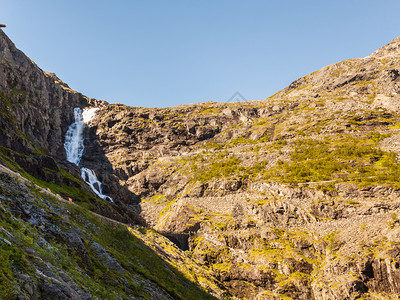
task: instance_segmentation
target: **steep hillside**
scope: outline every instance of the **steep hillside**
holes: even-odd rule
[[[91,124],[90,147],[102,154],[96,157],[91,156],[92,165],[108,184],[107,173],[100,165],[111,164],[119,182],[141,198],[140,211],[148,225],[162,232],[188,234],[190,254],[211,271],[239,298],[270,298],[291,297],[295,299],[342,299],[380,295],[390,298],[400,293],[399,270],[399,186],[400,165],[397,158],[399,153],[400,55],[400,40],[396,39],[366,58],[349,60],[332,65],[297,80],[287,88],[263,101],[235,103],[205,103],[167,108],[137,108],[116,104],[103,106]]]
[[[202,299],[206,297],[204,288],[219,299],[228,295],[218,281],[233,295],[240,299],[397,299],[400,292],[400,162],[400,38],[396,39],[367,57],[340,62],[298,79],[288,87],[265,100],[239,103],[204,103],[167,108],[137,108],[90,99],[71,90],[55,76],[43,72],[13,46],[10,40],[0,31],[0,85],[2,105],[0,109],[0,162],[27,178],[31,184],[5,169],[1,178],[3,243],[1,248],[10,263],[3,263],[2,283],[32,298],[45,295],[43,286],[55,284],[65,299],[92,297],[104,298],[131,297]],[[68,128],[73,122],[74,107],[94,107],[99,108],[85,130],[85,147],[80,166],[93,170],[103,185],[103,192],[115,199],[114,203],[98,198],[82,180],[78,167],[65,161],[64,140]],[[64,201],[56,195],[43,194],[35,184],[49,188],[55,193],[72,199],[76,205]],[[154,230],[172,240],[185,251],[179,250]],[[104,217],[130,224],[140,224],[148,227],[122,225]]]
[[[224,292],[206,271],[189,259],[170,242],[149,229],[128,226],[89,212],[77,205],[64,200],[59,196],[41,188],[8,169],[0,165],[0,299],[177,299],[215,299],[206,290],[219,297],[223,297]],[[155,244],[153,240],[157,241],[158,249],[152,250],[146,243]]]

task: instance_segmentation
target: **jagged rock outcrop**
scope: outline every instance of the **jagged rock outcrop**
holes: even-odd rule
[[[90,99],[72,90],[53,73],[44,72],[19,50],[15,46],[9,38],[0,29],[0,84],[2,105],[1,112],[2,123],[0,138],[2,145],[23,153],[28,153],[37,150],[49,151],[49,153],[60,158],[65,158],[65,152],[63,148],[64,137],[69,125],[73,122],[73,108],[78,106],[87,105]]]

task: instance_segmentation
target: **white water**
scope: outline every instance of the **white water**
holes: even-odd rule
[[[83,134],[84,124],[82,116],[82,108],[74,108],[74,114],[75,122],[69,126],[69,128],[66,134],[64,146],[66,151],[66,160],[79,166],[80,160],[82,156],[84,148],[83,141]]]
[[[91,108],[89,109],[85,109],[82,113],[82,118],[84,123],[87,124],[91,121],[99,109],[100,108]]]
[[[94,171],[90,169],[83,167],[81,169],[81,175],[84,180],[99,197],[105,200],[109,200],[112,202],[114,202],[112,198],[102,193],[102,185],[100,181],[98,180],[96,175]]]
[[[83,136],[83,131],[86,124],[90,122],[97,112],[98,108],[92,108],[83,110],[83,112],[81,108],[74,108],[74,114],[75,122],[69,126],[69,128],[66,134],[64,146],[66,151],[66,160],[79,166],[83,153],[84,149]],[[98,180],[94,171],[90,169],[82,167],[81,170],[81,175],[84,180],[99,197],[106,200],[107,199],[113,202],[112,198],[102,193],[102,183]]]

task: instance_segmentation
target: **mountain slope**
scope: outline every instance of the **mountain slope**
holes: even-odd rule
[[[398,247],[399,171],[398,155],[400,80],[397,75],[400,69],[399,38],[364,59],[354,59],[329,66],[297,80],[287,88],[263,101],[235,103],[204,103],[167,108],[137,108],[116,104],[104,106],[91,124],[90,139],[93,149],[100,148],[103,155],[90,159],[110,163],[120,182],[141,198],[141,214],[150,226],[162,232],[189,235],[190,252],[199,262],[206,266],[239,298],[273,297],[291,297],[295,299],[343,299],[380,294],[390,298],[399,293]],[[97,173],[107,173],[99,166]]]
[[[177,258],[173,265],[165,262],[165,254],[183,256],[170,242],[158,236],[158,240],[164,256],[159,256],[144,244],[146,228],[134,229],[112,220],[90,213],[86,210],[63,199],[49,191],[44,190],[17,174],[0,165],[0,248],[2,260],[0,271],[0,299],[7,299],[45,299],[201,299],[214,299],[198,286],[203,285],[220,297],[223,293],[216,282],[210,281],[211,276],[190,260],[181,261]],[[196,278],[192,273],[196,269]]]
[[[74,201],[78,206],[39,195],[34,185],[20,184],[5,175],[2,186],[3,216],[3,247],[11,247],[24,261],[3,264],[3,282],[11,282],[26,293],[30,293],[25,285],[29,280],[41,294],[42,286],[59,281],[66,291],[56,292],[67,299],[87,295],[102,297],[173,297],[193,299],[208,297],[192,284],[202,285],[219,299],[227,295],[214,276],[236,297],[242,299],[395,299],[400,292],[400,184],[399,144],[400,56],[399,37],[366,58],[348,60],[327,67],[299,79],[283,90],[265,100],[239,103],[202,103],[171,108],[136,108],[87,98],[71,90],[53,75],[45,74],[16,49],[5,35],[0,32],[1,74],[1,162],[32,181]],[[97,198],[83,181],[75,165],[65,162],[63,143],[67,128],[73,121],[73,107],[99,107],[85,134],[85,151],[81,160],[82,166],[92,169],[103,184],[105,193],[116,200],[114,204]],[[66,257],[66,262],[56,262],[40,242],[42,238],[56,248],[55,258]],[[140,223],[148,228],[117,225],[117,231],[104,216],[125,223]],[[176,242],[186,252],[180,251],[149,227],[155,229]],[[43,208],[46,225],[38,221],[36,208]],[[69,235],[69,230],[77,231],[83,246]],[[67,274],[75,284],[68,284],[58,270]],[[18,218],[16,228],[23,233],[11,231],[14,218]],[[73,256],[67,255],[65,249],[83,252]],[[62,228],[66,233],[48,231],[55,226]],[[38,260],[52,265],[43,271]],[[186,273],[186,281],[171,265]],[[156,259],[151,249],[155,250],[164,261]],[[80,260],[87,258],[86,251],[90,257],[88,266]],[[31,228],[39,234],[28,235]],[[20,272],[27,281],[19,281]],[[158,267],[153,270],[153,257]],[[83,278],[72,270],[79,270]],[[72,218],[63,209],[72,212]],[[48,275],[51,270],[57,277]]]

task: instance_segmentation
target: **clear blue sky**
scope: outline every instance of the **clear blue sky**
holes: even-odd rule
[[[264,99],[291,83],[295,79],[327,65],[350,58],[367,56],[378,48],[400,35],[399,15],[400,1],[396,0],[299,1],[223,0],[112,0],[34,0],[0,0],[0,22],[7,25],[5,31],[15,44],[44,70],[55,73],[72,88],[90,97],[135,106],[167,106],[206,101],[227,101],[237,90],[248,100]]]

